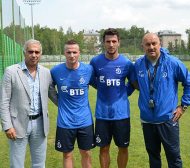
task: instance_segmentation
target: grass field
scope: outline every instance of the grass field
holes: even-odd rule
[[[138,105],[138,93],[139,92],[135,91],[132,96],[129,97],[130,102],[131,116],[131,136],[129,150],[129,155],[128,168],[149,168],[148,160],[148,156],[146,152],[144,142],[143,135],[140,122],[140,117]],[[53,104],[50,100],[49,103],[50,127],[50,132],[48,136],[48,143],[46,164],[46,168],[62,168],[62,153],[55,151],[54,146],[56,126],[57,111],[57,107],[53,105]],[[180,120],[180,140],[181,154],[183,162],[183,168],[190,168],[190,151],[189,153],[190,145],[190,112],[189,108],[185,113]],[[4,133],[5,132],[0,132],[0,168],[8,168],[9,166],[8,141]],[[116,159],[118,150],[116,146],[112,142],[110,150],[111,162],[110,168],[117,168],[117,163]],[[91,150],[92,162],[92,168],[100,168],[99,161],[99,148],[97,147]],[[95,111],[96,95],[96,90],[90,87],[89,94],[89,99],[93,115]],[[74,156],[75,168],[81,168],[80,159],[80,155],[78,150],[77,145],[75,145]],[[30,159],[29,148],[27,148],[25,163],[25,168],[30,168]],[[164,150],[162,148],[161,156],[162,158],[163,168],[167,168],[167,162],[165,156]],[[180,83],[179,88],[179,101],[182,94],[182,88]],[[187,67],[190,71],[190,62],[184,62]]]

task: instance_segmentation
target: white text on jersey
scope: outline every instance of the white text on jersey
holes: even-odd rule
[[[84,95],[84,89],[70,89],[70,94],[71,96],[78,95]]]
[[[120,86],[120,79],[108,79],[106,80],[107,86]]]

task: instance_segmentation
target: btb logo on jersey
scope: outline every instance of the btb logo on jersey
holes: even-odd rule
[[[63,92],[69,92],[67,90],[67,86],[61,86],[62,93]]]
[[[106,76],[100,76],[100,78],[99,78],[101,83],[105,83],[104,77]]]
[[[84,89],[70,89],[70,95],[73,96],[78,95],[76,96],[80,95],[84,95]]]
[[[101,83],[106,83],[107,86],[120,86],[120,79],[106,79],[106,82],[104,78],[106,76],[100,76],[100,78],[99,78]]]
[[[120,86],[120,79],[107,79],[106,82],[107,86]]]
[[[69,93],[71,96],[78,95],[76,96],[80,95],[84,95],[84,89],[76,89],[78,88],[73,89],[68,89],[67,91],[67,86],[61,86],[61,88],[62,92],[63,92],[67,93],[68,91],[69,90]]]

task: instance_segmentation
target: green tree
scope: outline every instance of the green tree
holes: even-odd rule
[[[74,33],[71,27],[69,27],[67,31],[65,37],[66,35],[67,40],[66,41],[69,39],[70,39],[74,38],[75,32]]]
[[[187,51],[190,52],[190,28],[188,29],[186,29],[186,33],[188,36]]]
[[[79,32],[79,33],[74,35],[74,39],[76,40],[79,45],[81,53],[83,53],[83,52],[85,48],[85,42],[83,34],[83,32]]]
[[[58,33],[59,43],[59,54],[62,55],[63,55],[64,47],[63,43],[64,41],[64,30],[62,26],[60,26],[59,29]]]
[[[146,33],[150,32],[148,31],[145,32],[144,28],[139,28],[135,25],[131,26],[132,27],[128,30],[129,32],[129,39],[136,39],[134,38],[138,39],[142,39]]]
[[[150,32],[149,31],[145,31],[144,28],[138,28],[137,26],[133,25],[130,29],[126,30],[126,28],[117,28],[117,32],[118,31],[120,35],[121,43],[119,48],[119,52],[122,53],[122,52],[126,53],[134,53],[132,54],[142,53],[143,51],[142,46],[141,48],[142,40],[142,39],[146,33]],[[101,43],[103,40],[103,34],[105,30],[106,29],[102,29],[98,32],[101,34],[100,39]],[[101,52],[105,52],[105,49],[102,43],[99,46],[99,51]],[[134,51],[130,50],[132,49],[131,46],[133,46]],[[131,52],[127,51],[128,48],[130,51]]]
[[[87,42],[87,54],[89,54],[94,55],[98,53],[98,48],[97,50],[98,46],[96,45],[97,43],[97,39],[98,41],[97,37],[91,37]]]
[[[64,38],[64,34],[63,29],[61,26],[58,32],[57,29],[51,29],[46,26],[44,27],[40,27],[40,25],[38,24],[34,26],[34,30],[35,34],[34,36],[36,40],[39,40],[42,44],[43,50],[43,54],[46,55],[58,55],[63,54],[62,51],[63,51],[62,48],[61,43]]]
[[[179,50],[178,39],[175,39],[174,52],[174,54],[178,54],[179,52]]]
[[[172,42],[168,42],[168,48],[167,48],[171,55],[172,54],[174,53],[174,47]]]
[[[22,28],[20,33],[20,25],[15,25],[15,42],[19,44],[21,44],[21,40],[23,43],[22,39],[24,39],[24,34],[21,34],[21,32],[24,32]],[[8,36],[9,38],[14,39],[14,32],[13,23],[11,23],[10,26],[5,27],[3,30],[4,34]]]
[[[186,50],[188,49],[186,49],[184,40],[181,40],[180,52],[181,54],[185,54],[187,51]]]
[[[62,46],[64,46],[67,40],[70,39],[75,39],[79,45],[80,49],[80,50],[82,53],[85,46],[84,41],[84,37],[82,32],[80,32],[77,34],[73,31],[71,27],[69,27],[66,33],[63,38],[63,42]]]
[[[59,28],[59,30],[55,29],[51,29],[46,26],[40,28],[40,24],[38,24],[34,26],[34,35],[35,39],[40,41],[42,44],[43,50],[43,54],[46,55],[62,55],[64,50],[64,46],[67,40],[72,38],[76,40],[78,43],[82,54],[87,52],[85,52],[86,47],[88,47],[88,49],[88,53],[91,54],[96,54],[100,52],[105,52],[105,49],[102,42],[103,42],[103,34],[105,30],[106,29],[102,29],[98,32],[101,34],[100,39],[101,43],[96,46],[95,43],[97,43],[97,38],[93,38],[88,41],[88,46],[87,45],[85,38],[84,40],[83,32],[75,33],[70,26],[64,35],[64,31],[62,27]],[[130,29],[122,28],[117,28],[118,31],[120,35],[121,43],[119,48],[119,52],[122,53],[122,52],[134,54],[142,53],[142,49],[141,45],[143,36],[149,31],[145,32],[144,28],[138,28],[137,26],[133,25]],[[13,26],[11,23],[11,25],[7,27],[4,29],[4,33],[13,39]],[[20,40],[24,40],[20,38],[20,26],[18,25],[14,27],[16,32],[15,36],[16,42],[20,44]],[[27,34],[30,34],[31,31],[32,33],[32,29],[33,28],[29,27],[25,29]],[[31,38],[31,35],[30,35],[25,39]]]
[[[103,43],[103,34],[105,30],[106,29],[102,29],[99,31],[97,32],[100,33],[100,44],[98,45],[98,49],[100,53],[104,53],[105,51],[105,49]]]

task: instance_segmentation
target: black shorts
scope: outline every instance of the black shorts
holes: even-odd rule
[[[96,145],[101,147],[109,145],[111,143],[112,137],[113,136],[115,144],[119,147],[127,147],[129,146],[130,138],[130,118],[126,118],[128,119],[116,120],[104,120],[96,119],[95,135],[96,139]]]
[[[75,141],[77,138],[78,148],[84,150],[89,150],[95,147],[95,141],[94,130],[94,126],[93,124],[91,125],[86,127],[75,129],[66,129],[59,127],[58,126],[56,132],[55,149],[57,150],[64,153],[72,151],[74,148]]]

